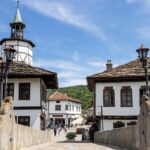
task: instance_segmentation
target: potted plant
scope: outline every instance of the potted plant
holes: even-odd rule
[[[74,141],[76,136],[76,133],[74,132],[68,132],[66,135],[67,140],[70,141]]]

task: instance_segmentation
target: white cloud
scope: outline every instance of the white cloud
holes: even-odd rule
[[[88,64],[95,67],[100,67],[104,68],[106,66],[106,62],[94,61],[93,62],[89,62]]]
[[[132,4],[136,3],[140,4],[138,8],[139,10],[141,5],[142,7],[142,12],[150,12],[150,0],[125,0],[127,3]]]
[[[73,54],[72,60],[73,59],[75,61],[79,61],[79,52],[77,51],[76,50]]]
[[[87,83],[85,78],[72,78],[70,79],[64,81],[66,82],[62,82],[61,86],[64,87],[72,86],[79,85],[86,85]]]
[[[61,69],[69,70],[80,71],[81,69],[81,67],[72,62],[64,60],[56,60],[52,61],[46,60],[38,59],[32,63],[36,66],[40,67],[44,67],[48,68],[49,67]]]
[[[85,30],[89,31],[94,34],[96,35],[103,40],[106,40],[106,36],[104,32],[97,26],[94,24],[89,20],[88,16],[81,14],[79,14],[77,10],[75,11],[73,7],[70,4],[58,1],[42,0],[42,3],[41,0],[36,0],[32,1],[32,6],[30,0],[26,0],[21,2],[26,5],[28,7],[42,14],[47,16],[58,20],[69,24]]]
[[[128,3],[133,3],[138,1],[140,0],[124,0]]]
[[[139,28],[138,27],[137,32],[139,36],[137,37],[142,38],[149,40],[150,40],[150,27],[146,26],[144,26]]]
[[[76,76],[76,73],[72,71],[63,71],[59,73],[58,76],[60,78],[68,78]]]

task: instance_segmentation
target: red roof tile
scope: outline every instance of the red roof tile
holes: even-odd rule
[[[54,93],[48,96],[48,100],[51,101],[73,101],[74,102],[81,103],[81,101],[68,96],[65,94],[61,93],[57,91],[54,92]]]

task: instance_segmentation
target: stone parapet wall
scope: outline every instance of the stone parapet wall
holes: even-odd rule
[[[24,147],[29,147],[27,146],[35,145],[51,141],[51,137],[50,132],[46,131],[44,131],[36,129],[29,127],[16,124],[15,121],[14,117],[13,117],[10,115],[0,115],[0,150],[19,150]]]
[[[139,136],[138,125],[131,125],[133,126],[119,128],[112,130],[105,131],[99,132],[101,131],[96,132],[94,136],[94,142],[97,143],[116,146],[123,148],[127,148],[129,150],[138,150],[139,148]]]
[[[36,145],[46,142],[50,141],[51,139],[50,133],[48,131],[44,131],[28,127],[16,124],[15,125],[15,132],[14,147],[16,147],[16,150],[18,150],[23,147],[27,147],[32,145]]]
[[[13,109],[12,104],[12,97],[8,96],[10,97],[6,97],[2,103],[0,109],[0,150],[19,150],[24,147],[29,147],[27,146],[35,145],[50,141],[51,139],[50,133],[48,131],[44,131],[36,129],[29,127],[16,124],[15,121]]]
[[[96,132],[94,136],[94,142],[97,143],[111,145],[117,146],[122,148],[126,148],[128,150],[150,150],[150,111],[150,99],[147,95],[143,95],[142,100],[141,108],[140,109],[140,113],[138,117],[138,121],[137,125],[126,127],[117,129],[109,130],[111,131]]]

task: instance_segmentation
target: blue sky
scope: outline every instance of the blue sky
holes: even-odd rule
[[[33,60],[34,66],[38,66],[58,73],[59,82],[59,86],[69,86],[82,84],[86,84],[86,76],[106,70],[105,69],[106,60],[111,59],[114,67],[115,66],[126,63],[137,58],[136,49],[143,43],[145,46],[150,48],[150,0],[31,0],[20,0],[20,10],[23,22],[26,24],[25,33],[25,38],[33,41],[37,45],[33,50]],[[0,39],[10,36],[10,32],[9,23],[13,21],[16,9],[16,0],[0,0]]]

